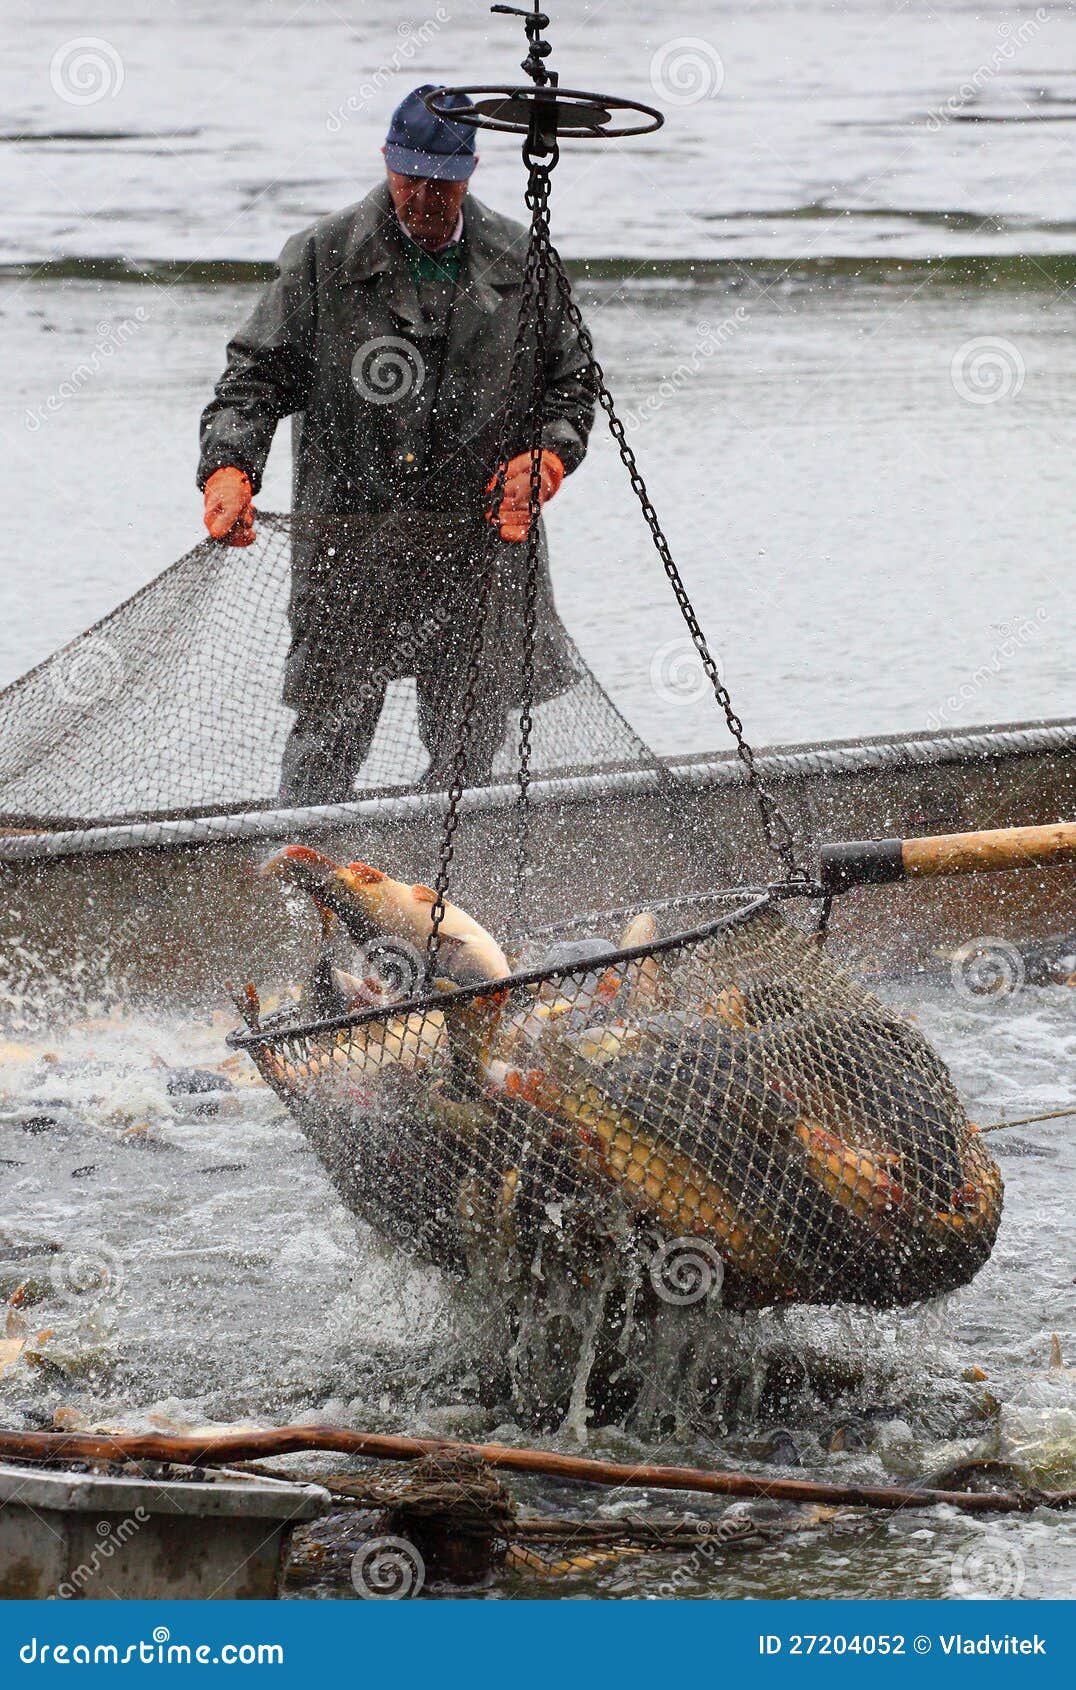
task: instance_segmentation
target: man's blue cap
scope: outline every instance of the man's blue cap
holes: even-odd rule
[[[427,83],[406,96],[393,113],[386,140],[385,156],[388,167],[399,174],[462,182],[470,177],[476,166],[474,128],[434,115],[425,105],[424,96],[434,91],[437,85]],[[448,95],[443,103],[462,109],[472,108],[473,103],[467,95]]]

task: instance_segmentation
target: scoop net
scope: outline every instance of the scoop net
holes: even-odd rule
[[[769,896],[737,893],[660,911],[669,937],[623,946],[608,932],[579,945],[579,924],[530,939],[511,978],[493,986],[451,990],[312,1025],[267,1027],[236,1036],[311,1140],[348,1206],[381,1234],[421,1260],[464,1277],[480,1266],[505,1281],[534,1273],[554,1250],[582,1274],[611,1259],[648,1268],[659,1295],[683,1304],[718,1292],[727,1306],[846,1302],[877,1306],[905,1305],[966,1283],[989,1256],[1003,1193],[998,1169],[966,1116],[946,1068],[917,1030],[832,966],[813,938],[785,919]],[[644,913],[621,936],[655,931],[655,917]]]

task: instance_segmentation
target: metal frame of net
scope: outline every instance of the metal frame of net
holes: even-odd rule
[[[990,1254],[1003,1200],[999,1170],[965,1113],[945,1067],[918,1031],[833,967],[814,939],[784,918],[769,893],[719,895],[694,905],[694,926],[626,948],[610,941],[587,962],[541,964],[552,929],[525,945],[513,975],[500,982],[427,994],[319,1023],[273,1026],[235,1035],[310,1138],[349,1208],[407,1253],[452,1273],[490,1272],[510,1283],[554,1248],[582,1273],[614,1258],[649,1262],[673,1301],[693,1301],[692,1278],[709,1274],[727,1306],[846,1302],[878,1306],[906,1305],[967,1283]]]

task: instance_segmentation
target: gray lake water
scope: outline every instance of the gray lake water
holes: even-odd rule
[[[554,225],[678,557],[750,733],[760,743],[1073,714],[1072,454],[1076,12],[1070,7],[701,4],[563,5],[553,33],[564,82],[657,102],[669,121],[654,138],[565,152],[555,180]],[[0,679],[11,679],[197,542],[201,503],[192,483],[197,417],[263,265],[297,226],[367,191],[389,109],[416,81],[511,81],[519,54],[513,26],[478,4],[329,6],[198,0],[181,8],[9,0],[12,40],[0,66],[5,128],[0,140],[0,328],[4,349]],[[435,1277],[407,1267],[353,1228],[288,1119],[256,1092],[231,1093],[211,1116],[168,1096],[163,1066],[220,1061],[226,1012],[212,1028],[128,1022],[63,1030],[0,1063],[0,1256],[55,1244],[61,1257],[118,1264],[118,1296],[57,1292],[46,1260],[31,1323],[55,1328],[54,1365],[0,1377],[0,1407],[9,1423],[72,1404],[89,1417],[319,1418],[524,1439],[529,1428],[484,1406],[465,1314]],[[672,1426],[589,1429],[591,1449],[713,1465],[759,1462],[766,1437],[785,1426],[817,1477],[922,1476],[975,1447],[1007,1455],[1037,1483],[1072,1484],[1076,1452],[1073,1374],[1046,1368],[1054,1330],[1072,1363],[1072,1121],[998,1135],[1009,1194],[999,1248],[976,1283],[942,1309],[906,1317],[791,1316],[692,1335],[726,1386],[708,1419],[682,1398],[677,1333],[653,1360]],[[680,624],[608,440],[602,438],[549,513],[558,602],[586,657],[638,727],[665,751],[724,743],[697,689],[668,684],[683,653]],[[1068,1594],[1076,1560],[1072,1525],[1052,1514],[981,1523],[938,1512],[858,1525],[834,1521],[723,1566],[688,1562],[675,1587],[693,1596]],[[1033,990],[980,1006],[925,988],[907,995],[981,1121],[1072,1102],[1076,1037],[1070,993]],[[672,1563],[652,1557],[554,1586],[561,1594],[662,1595]],[[520,167],[512,142],[490,137],[474,188],[501,210],[519,209]],[[274,451],[262,504],[287,507],[285,441]],[[862,1451],[830,1452],[832,1426],[849,1417],[864,1429]],[[823,1358],[788,1383],[788,1356]],[[519,1580],[507,1594],[552,1594],[550,1585]]]

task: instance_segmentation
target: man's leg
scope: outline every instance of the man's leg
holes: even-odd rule
[[[386,686],[364,688],[363,698],[341,718],[337,712],[323,713],[308,707],[299,711],[284,749],[281,773],[280,800],[289,807],[345,803],[353,797],[355,777],[368,754],[385,700]]]
[[[461,729],[461,704],[456,676],[437,671],[415,677],[419,733],[431,760],[422,784],[432,789],[448,789]],[[505,738],[507,714],[502,692],[496,678],[487,676],[478,691],[469,737],[466,780],[470,787],[489,783],[494,759]]]

